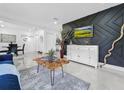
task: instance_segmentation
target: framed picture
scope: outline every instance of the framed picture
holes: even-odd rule
[[[1,42],[5,43],[16,42],[16,35],[6,34],[1,34],[0,36],[1,40],[0,38]]]

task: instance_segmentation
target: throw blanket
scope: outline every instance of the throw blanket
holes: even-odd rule
[[[19,73],[14,65],[10,64],[0,64],[0,89],[5,90],[16,90],[20,89],[20,78]]]

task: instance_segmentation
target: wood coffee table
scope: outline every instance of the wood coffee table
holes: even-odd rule
[[[38,65],[37,68],[37,74],[39,71],[39,67],[41,64],[44,68],[45,67],[50,70],[50,75],[51,83],[52,87],[54,85],[54,81],[55,71],[57,68],[61,68],[62,73],[62,77],[64,77],[63,65],[66,64],[70,63],[69,62],[66,58],[60,58],[55,61],[47,61],[41,58],[36,58],[32,60],[35,61],[36,61]]]

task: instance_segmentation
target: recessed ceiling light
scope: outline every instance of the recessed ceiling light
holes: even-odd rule
[[[1,23],[0,27],[2,27],[2,28],[6,26],[2,24]]]
[[[58,23],[58,19],[57,18],[53,18],[54,22],[54,24],[57,24]]]
[[[57,21],[54,21],[54,24],[57,24]]]
[[[1,23],[4,21],[0,20],[0,24]]]

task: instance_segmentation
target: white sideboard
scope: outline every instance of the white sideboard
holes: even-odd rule
[[[96,68],[97,68],[98,62],[98,46],[96,45],[68,45],[67,48],[67,58],[70,60],[84,64],[92,66]]]

